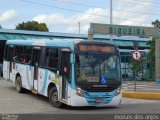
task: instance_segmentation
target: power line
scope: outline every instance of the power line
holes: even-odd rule
[[[93,7],[98,8],[96,7],[98,6],[84,4],[72,2],[71,1],[57,0],[53,0],[56,1],[72,4],[79,5],[89,7]],[[155,4],[153,5],[159,6],[160,6],[160,5],[156,5],[159,4],[160,4],[160,1],[158,4],[158,2],[154,4],[154,3],[143,1],[135,0],[131,0],[131,1],[135,1],[145,3],[150,3],[148,4],[142,4],[144,5]],[[97,7],[99,8],[105,9],[107,8],[102,7]],[[125,2],[124,0],[123,2]],[[133,2],[134,3],[136,2]],[[136,3],[136,4],[137,4],[138,3]],[[131,2],[130,2],[130,3],[131,3]]]
[[[130,2],[122,0],[117,0],[124,3],[135,4],[140,4],[144,6],[149,6],[156,7],[160,7],[160,5],[155,5],[151,4],[153,5],[149,4],[145,4],[141,3]],[[138,2],[138,1],[137,0],[137,2]]]
[[[117,9],[111,9],[114,11],[123,12],[127,12],[137,14],[144,14],[153,16],[156,15],[160,15],[160,14],[154,13],[147,13],[143,12],[129,11]],[[107,8],[94,6],[92,5],[83,4],[71,2],[69,1],[59,0],[55,0],[53,1],[58,1],[63,2],[69,4],[80,5],[81,6],[92,7],[97,8],[106,9],[107,11]],[[108,10],[109,10],[109,9],[108,8]]]
[[[51,5],[44,4],[40,3],[27,0],[20,0],[27,3],[36,4],[37,5],[49,7],[53,8],[54,6],[54,8],[63,10],[72,12],[83,13],[83,11],[81,11],[69,9],[64,8]],[[98,14],[91,13],[87,13],[85,14],[89,14],[102,17],[109,17],[107,16],[106,16]]]
[[[154,16],[155,15],[160,15],[160,14],[154,13],[148,13],[142,12],[130,11],[123,10],[117,9],[113,9],[114,11],[125,12],[133,13],[138,14],[142,14]]]
[[[130,1],[135,1],[144,3],[155,4],[155,5],[160,4],[160,2],[155,2],[153,3],[145,1],[137,0],[132,0]]]
[[[32,4],[43,6],[49,7],[53,8],[54,6],[54,8],[63,10],[77,13],[83,13],[84,15],[84,12],[82,11],[75,10],[63,8],[51,5],[44,4],[36,2],[35,2],[28,0],[21,0],[21,1]],[[113,19],[124,20],[135,22],[140,23],[151,24],[148,22],[139,21],[127,19],[115,17],[113,17]],[[85,14],[88,14],[101,17],[105,17],[109,18],[110,16],[103,15],[91,13],[85,12]]]
[[[72,4],[77,5],[89,7],[100,8],[105,9],[107,8],[102,7],[98,7],[93,5],[89,5],[85,4],[77,3],[69,1],[59,0],[53,0],[55,1],[59,1],[60,2]]]

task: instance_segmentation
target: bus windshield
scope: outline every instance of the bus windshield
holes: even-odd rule
[[[110,54],[96,54],[85,52],[86,53],[81,53],[76,55],[76,83],[79,84],[115,84],[120,82],[120,68],[119,59],[118,55]]]

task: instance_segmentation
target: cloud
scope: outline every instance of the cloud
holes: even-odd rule
[[[66,25],[68,26],[68,30],[67,28],[66,32],[70,32],[74,33],[75,31],[77,34],[78,30],[78,22],[82,23],[81,24],[81,32],[84,33],[86,32],[89,27],[89,23],[92,22],[106,23],[107,21],[108,20],[104,17],[101,17],[104,16],[106,14],[107,10],[102,9],[98,8],[92,8],[88,10],[83,13],[78,13],[75,15],[71,17],[65,17],[63,14],[59,14],[55,13],[57,14],[43,15],[39,15],[34,17],[33,20],[40,22],[44,22],[45,23],[49,26],[56,25]],[[96,16],[95,14],[97,14],[101,16]]]
[[[58,1],[62,2],[65,1],[63,2],[68,2],[72,0],[60,0]]]
[[[147,3],[141,3],[141,2],[138,4],[137,5],[137,1],[131,1],[129,5],[128,3],[127,5],[122,2],[117,2],[115,5],[115,9],[120,10],[125,10],[123,11],[114,11],[113,15],[116,19],[117,17],[120,18],[125,19],[127,20],[121,20],[115,19],[113,20],[117,25],[117,23],[123,25],[123,24],[125,25],[142,26],[151,26],[151,23],[153,16],[152,16],[145,14],[142,13],[148,13],[148,14],[150,13],[151,14],[156,12],[156,8],[152,7],[154,6],[148,6],[151,5],[152,0],[148,0]],[[131,12],[123,12],[125,11],[133,11]],[[131,4],[132,3],[134,4]]]
[[[33,18],[33,20],[40,22],[44,22],[48,24],[49,25],[54,25],[57,24],[55,25],[60,24],[66,24],[67,23],[67,19],[64,18],[63,14],[52,14],[50,15],[39,15]]]
[[[0,22],[5,22],[13,20],[17,18],[18,17],[18,13],[14,10],[8,10],[0,14]]]
[[[89,26],[89,25],[91,22],[108,24],[110,23],[109,21],[110,17],[109,19],[110,14],[109,13],[109,9],[95,8],[91,8],[82,13],[78,13],[73,15],[74,16],[68,17],[64,16],[64,15],[59,13],[46,15],[39,15],[34,17],[33,20],[35,20],[39,22],[43,22],[47,24],[49,27],[49,28],[55,25],[66,25],[67,27],[66,31],[64,32],[78,33],[79,28],[78,27],[78,22],[82,23],[81,24],[81,33],[87,33]],[[121,10],[125,10],[124,11],[114,11],[113,12],[113,18],[121,18],[119,19],[113,19],[113,22],[114,24],[140,26],[150,26],[151,21],[153,21],[153,17],[145,14],[138,14],[139,11],[140,12],[149,13],[153,13],[155,12],[155,8],[148,6],[140,4],[125,4],[121,2],[117,2],[115,3],[114,4],[114,9]],[[138,12],[136,13],[127,12],[123,12],[125,11],[131,11]],[[148,2],[152,2],[153,1],[149,0]],[[148,5],[149,5],[149,3],[145,3]],[[107,17],[104,17],[105,16]],[[121,19],[123,20],[120,20]]]

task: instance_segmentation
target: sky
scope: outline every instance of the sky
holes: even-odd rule
[[[0,0],[0,25],[5,29],[15,29],[16,24],[20,23],[33,20],[42,23],[46,23],[48,27],[50,32],[76,33],[79,33],[79,22],[80,24],[80,33],[87,34],[89,27],[90,23],[97,23],[110,24],[110,0]],[[113,24],[123,25],[144,26],[151,26],[151,22],[157,20],[155,19],[160,19],[160,0],[113,0]]]

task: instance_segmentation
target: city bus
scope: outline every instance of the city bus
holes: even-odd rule
[[[71,106],[95,106],[99,107],[114,106],[119,106],[121,102],[121,98],[122,94],[121,89],[121,77],[120,56],[118,47],[113,44],[109,43],[87,40],[68,40],[62,39],[64,40],[9,40],[6,42],[4,59],[3,64],[3,77],[8,80],[15,84],[16,91],[19,93],[22,93],[26,90],[32,91],[32,93],[42,95],[48,97],[50,103],[55,107],[60,107],[65,104]]]

